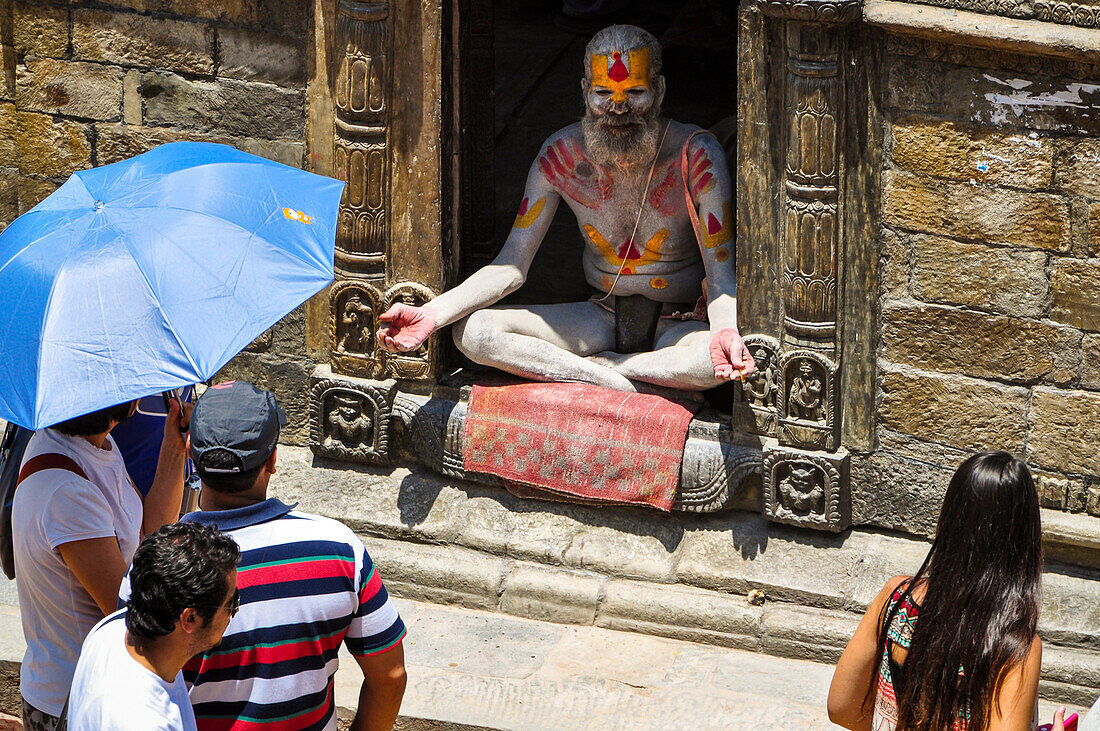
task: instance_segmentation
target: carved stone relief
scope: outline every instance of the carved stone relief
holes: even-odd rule
[[[425,343],[415,350],[405,353],[387,354],[385,364],[387,373],[397,378],[410,379],[425,379],[435,377],[439,370],[440,360],[439,334],[435,333]],[[383,312],[396,303],[401,303],[412,306],[422,306],[437,295],[429,288],[416,282],[406,282],[391,286],[384,296],[383,303]]]
[[[391,411],[396,389],[396,381],[369,381],[361,379],[336,379],[315,374],[310,393],[310,443],[314,452],[320,456],[344,460],[373,463],[387,463],[389,459]]]
[[[734,428],[738,430],[766,436],[776,436],[778,409],[779,376],[778,367],[780,344],[777,339],[766,335],[750,335],[744,338],[745,344],[755,361],[756,369],[743,384],[737,382],[737,395],[734,410]]]
[[[837,365],[830,359],[814,351],[805,350],[784,353],[779,360],[778,370],[779,374],[778,402],[779,420],[779,438],[782,443],[805,448],[831,450],[837,449],[836,432],[837,395],[836,386]]]
[[[845,530],[851,522],[848,477],[849,454],[844,450],[829,454],[785,448],[770,441],[765,443],[763,463],[764,481],[764,513],[769,520],[794,525],[832,531]]]
[[[388,3],[338,0],[335,38],[338,68],[334,74],[335,126],[334,150],[336,175],[347,183],[341,204],[336,247],[336,263],[341,272],[369,276],[384,275],[389,232],[388,227],[389,160],[388,135],[391,52],[390,8]]]
[[[333,362],[340,371],[368,377],[375,377],[381,374],[383,366],[382,357],[383,353],[376,348],[375,336],[378,326],[378,316],[382,311],[382,294],[370,283],[354,280],[346,280],[334,286],[330,293],[330,330]]]

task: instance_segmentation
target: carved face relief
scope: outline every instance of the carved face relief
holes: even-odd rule
[[[793,464],[785,477],[780,480],[778,499],[782,507],[797,515],[806,515],[811,513],[824,514],[824,477],[815,466],[808,464]]]
[[[325,446],[331,448],[341,445],[351,449],[371,444],[373,436],[372,408],[359,396],[338,393],[332,395],[329,400],[329,406],[325,420]]]

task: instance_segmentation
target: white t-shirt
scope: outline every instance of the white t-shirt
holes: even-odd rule
[[[91,632],[83,645],[73,680],[68,717],[69,730],[77,731],[196,731],[196,721],[181,672],[169,683],[134,659],[126,649],[125,609],[104,618]]]
[[[103,616],[101,610],[62,559],[58,545],[92,538],[117,537],[124,561],[129,564],[140,540],[143,502],[126,471],[120,452],[109,435],[101,450],[82,438],[66,436],[52,429],[42,429],[30,439],[23,463],[39,454],[56,453],[70,457],[85,471],[88,481],[69,471],[50,469],[34,473],[18,486],[12,508],[12,530],[20,610],[27,647],[21,670],[21,695],[34,707],[52,715],[60,715],[85,635]]]

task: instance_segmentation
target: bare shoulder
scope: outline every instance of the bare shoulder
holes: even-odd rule
[[[542,146],[541,152],[543,152],[559,143],[568,143],[583,144],[583,131],[580,122],[576,122],[553,133],[545,140]]]

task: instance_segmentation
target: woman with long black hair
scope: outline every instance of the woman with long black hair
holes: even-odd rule
[[[847,728],[879,731],[1032,730],[1042,652],[1037,630],[1042,562],[1040,512],[1034,483],[1025,463],[1005,452],[986,452],[966,458],[951,479],[941,510],[933,545],[915,577],[893,577],[872,603],[838,663],[828,694],[829,719]]]

